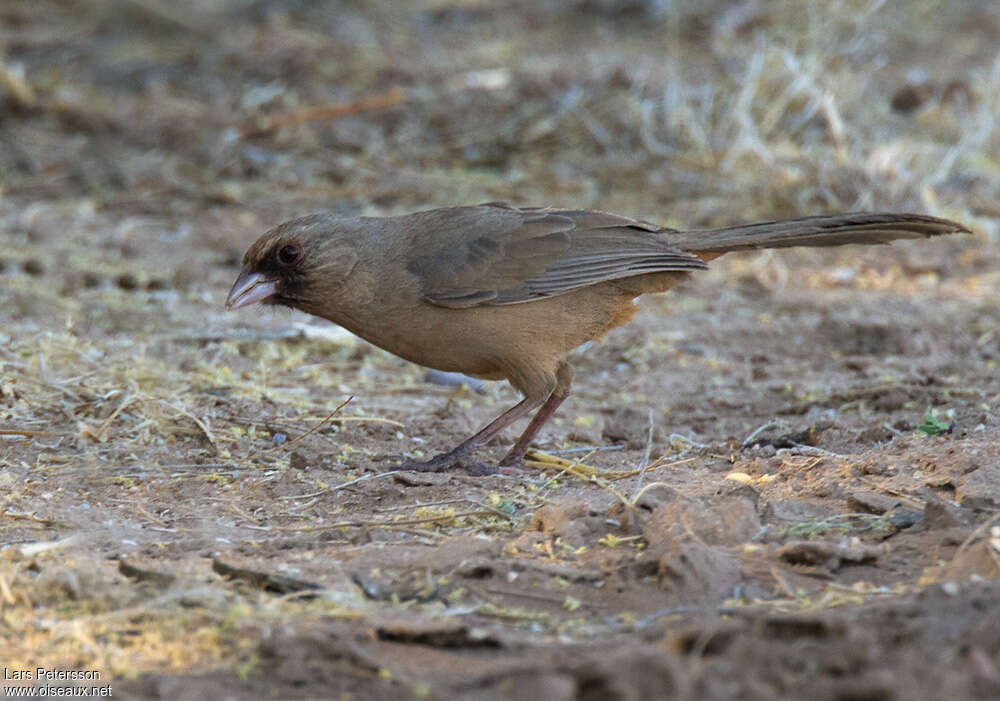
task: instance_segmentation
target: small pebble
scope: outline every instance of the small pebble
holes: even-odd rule
[[[117,286],[124,290],[131,291],[136,290],[139,286],[139,282],[133,274],[129,273],[123,273],[117,279]]]
[[[301,453],[296,451],[289,456],[289,466],[291,469],[302,470],[307,470],[310,466],[310,461],[306,456]]]
[[[81,283],[84,288],[90,289],[98,287],[101,283],[101,278],[99,274],[89,271],[83,273],[81,280]]]

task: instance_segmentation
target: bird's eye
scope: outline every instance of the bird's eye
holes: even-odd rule
[[[290,266],[296,264],[302,258],[302,250],[300,246],[296,244],[286,244],[278,250],[277,256],[279,263],[285,266]]]

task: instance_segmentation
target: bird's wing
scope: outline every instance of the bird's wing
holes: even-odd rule
[[[408,271],[419,278],[424,300],[435,305],[453,308],[523,303],[553,296],[602,282],[656,272],[698,270],[707,267],[702,259],[678,248],[657,235],[668,231],[647,223],[601,212],[540,209],[518,209],[500,203],[452,208],[409,215],[407,226],[414,234]]]

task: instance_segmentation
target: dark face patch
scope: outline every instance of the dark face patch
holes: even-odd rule
[[[300,242],[278,239],[271,242],[263,251],[256,262],[248,261],[248,265],[255,271],[277,282],[277,294],[268,300],[268,304],[296,307],[303,298],[306,286],[306,276],[303,266],[306,256],[306,249]]]

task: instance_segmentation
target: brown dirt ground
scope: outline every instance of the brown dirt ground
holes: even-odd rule
[[[0,655],[6,669],[98,669],[118,699],[397,698],[1000,699],[1000,159],[1000,19],[992,3],[699,3],[442,0],[398,3],[35,1],[0,5]],[[538,448],[576,463],[531,462],[518,476],[392,473],[393,458],[445,450],[517,399],[510,387],[430,383],[422,370],[301,314],[221,310],[244,247],[270,224],[319,207],[381,214],[493,199],[594,207],[687,227],[850,209],[921,210],[966,221],[977,234],[875,249],[807,250],[728,257],[672,294],[641,300],[637,321],[575,354],[576,391],[538,441]]]

